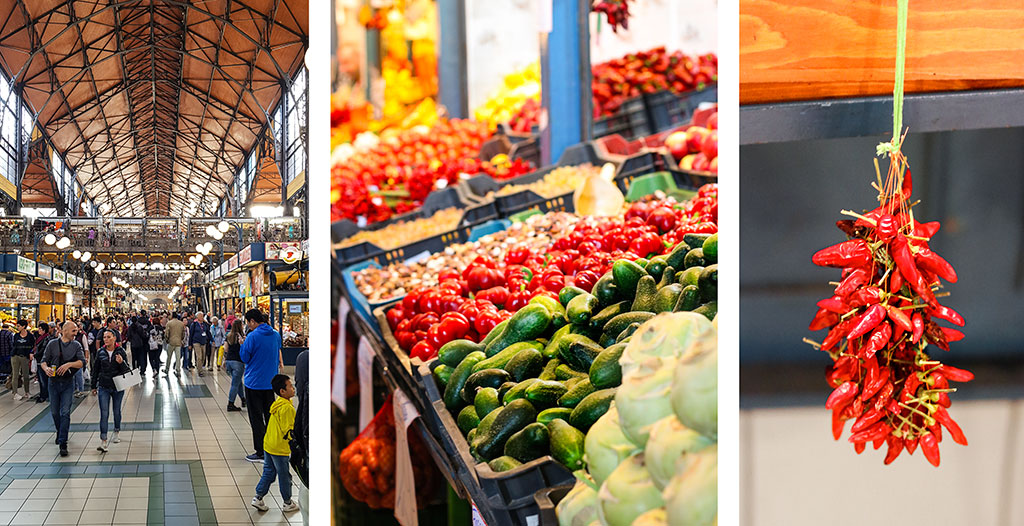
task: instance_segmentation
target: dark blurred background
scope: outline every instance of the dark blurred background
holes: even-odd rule
[[[840,270],[815,267],[810,260],[815,251],[847,239],[835,226],[842,209],[860,211],[877,207],[877,192],[869,185],[876,178],[872,161],[876,145],[888,136],[879,136],[746,145],[741,147],[741,283],[740,288],[741,406],[800,404],[828,396],[823,373],[829,357],[801,341],[805,336],[821,342],[827,331],[809,333],[807,326],[816,311],[815,302],[832,294],[828,282],[839,280]],[[948,288],[952,295],[942,301],[966,317],[965,339],[952,345],[951,353],[933,349],[947,363],[975,368],[978,378],[967,396],[1023,396],[1024,364],[1024,241],[1024,128],[996,129],[909,134],[903,146],[914,178],[915,218],[921,221],[940,220],[942,227],[930,246],[956,268],[960,281]],[[888,162],[879,158],[884,178]]]

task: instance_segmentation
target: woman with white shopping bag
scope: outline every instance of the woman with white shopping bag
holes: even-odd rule
[[[114,332],[110,330],[104,330],[102,334],[104,345],[97,351],[93,366],[91,386],[94,394],[98,394],[98,399],[100,410],[100,432],[101,444],[96,450],[106,453],[108,449],[108,421],[111,401],[113,402],[114,424],[114,430],[111,438],[113,443],[120,443],[118,436],[121,423],[121,409],[124,393],[124,385],[118,386],[115,382],[115,377],[123,378],[127,374],[130,378],[134,371],[129,367],[127,354],[117,343],[117,339]],[[135,373],[134,380],[138,384],[138,377]]]

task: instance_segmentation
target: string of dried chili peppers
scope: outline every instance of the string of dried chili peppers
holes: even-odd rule
[[[810,331],[829,330],[822,344],[805,340],[830,355],[834,362],[827,371],[827,381],[833,389],[824,406],[832,412],[832,432],[838,441],[848,420],[853,420],[849,440],[859,455],[869,442],[878,450],[884,443],[889,447],[883,463],[890,464],[904,451],[912,455],[919,445],[927,460],[936,467],[940,462],[939,446],[944,426],[955,443],[967,445],[965,434],[949,414],[951,382],[966,382],[974,379],[971,372],[943,364],[924,352],[930,343],[948,352],[950,343],[964,338],[962,331],[938,325],[937,319],[962,327],[965,323],[961,314],[939,303],[935,291],[942,287],[940,279],[955,284],[958,275],[949,263],[930,249],[928,243],[940,228],[939,222],[920,223],[914,219],[911,200],[912,180],[906,159],[902,153],[902,77],[906,30],[907,0],[899,0],[898,48],[893,140],[878,147],[879,154],[888,154],[890,163],[884,186],[876,167],[880,206],[864,214],[842,211],[855,219],[837,221],[837,226],[851,239],[819,251],[811,259],[817,265],[844,269],[832,297],[817,302],[818,310],[809,327]]]

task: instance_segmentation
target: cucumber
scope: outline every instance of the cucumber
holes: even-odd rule
[[[698,287],[700,290],[701,296],[704,301],[717,301],[717,264],[713,264],[706,267],[701,273],[698,280]]]
[[[544,380],[552,380],[556,379],[555,373],[555,369],[562,363],[560,359],[556,357],[551,359],[546,363],[544,368],[538,376],[539,379]]]
[[[503,408],[499,408],[492,411],[482,418],[475,430],[476,433],[473,440],[469,441],[470,446],[472,451],[475,452],[477,446],[483,433],[487,431],[501,412]],[[469,438],[467,434],[467,439]]]
[[[666,312],[672,312],[684,287],[680,284],[676,283],[672,283],[663,287],[658,290],[655,299],[653,312],[657,313]]]
[[[667,265],[672,267],[678,271],[684,268],[684,261],[686,253],[692,248],[685,241],[679,243],[673,247],[672,251],[666,256],[666,261]]]
[[[584,398],[596,390],[589,378],[579,382],[557,400],[558,406],[565,408],[572,408],[579,404]]]
[[[470,430],[475,428],[479,425],[480,420],[474,407],[472,406],[465,406],[459,413],[456,420],[459,428],[464,434],[468,434]]]
[[[622,343],[627,341],[630,337],[642,324],[634,322],[616,336],[615,343]]]
[[[705,239],[702,245],[702,248],[705,259],[712,263],[717,263],[718,238],[718,234],[716,233]]]
[[[694,248],[685,255],[684,262],[684,269],[696,266],[702,266],[706,264],[702,248]]]
[[[667,266],[664,271],[658,284],[658,288],[659,290],[668,285],[675,283],[676,279],[676,270],[671,266]]]
[[[530,300],[529,304],[533,304],[540,305],[546,308],[551,315],[551,324],[557,329],[567,324],[565,308],[556,299],[546,295],[537,295]]]
[[[535,378],[531,378],[518,383],[514,387],[510,389],[501,397],[502,403],[506,405],[515,400],[524,398],[526,390],[534,383],[541,380]]]
[[[463,387],[462,396],[463,400],[468,404],[474,404],[476,396],[478,390],[485,387],[490,387],[496,389],[504,383],[512,379],[508,372],[501,369],[491,368],[472,373],[467,379]]]
[[[531,347],[520,350],[506,365],[505,369],[512,376],[513,380],[518,382],[530,378],[538,377],[544,366],[544,358],[540,350]]]
[[[473,403],[477,415],[486,415],[495,409],[501,407],[501,403],[498,390],[491,387],[485,387],[478,390]]]
[[[625,297],[630,298],[634,297],[637,285],[641,277],[647,275],[646,271],[639,265],[629,260],[618,260],[613,263],[612,270],[613,277],[620,294]]]
[[[692,267],[677,273],[677,282],[684,286],[693,285],[698,285],[700,273],[704,270],[703,266],[695,266],[697,267]]]
[[[618,315],[629,311],[632,303],[631,301],[623,301],[608,306],[603,309],[597,314],[591,318],[589,326],[599,330],[611,319]]]
[[[654,312],[658,292],[656,280],[653,276],[647,275],[640,278],[637,284],[635,296],[630,310],[634,312]]]
[[[567,381],[574,378],[586,378],[588,377],[587,373],[580,372],[573,369],[567,364],[562,364],[555,368],[555,376],[557,381]]]
[[[509,437],[504,446],[504,455],[511,457],[520,462],[525,463],[541,457],[548,454],[549,446],[549,438],[546,424],[533,422]]]
[[[597,420],[607,412],[615,396],[616,391],[615,387],[596,391],[586,396],[574,409],[570,416],[569,423],[574,427],[585,433]]]
[[[695,313],[701,314],[705,316],[709,320],[713,320],[717,314],[717,301],[711,301],[702,305],[693,311]]]
[[[479,350],[484,350],[490,343],[492,341],[503,333],[507,326],[509,320],[504,320],[497,324],[484,338],[479,344],[480,348]]]
[[[431,372],[439,388],[443,390],[447,383],[455,367],[450,367],[444,364],[440,364]]]
[[[502,472],[511,470],[523,464],[516,459],[509,456],[500,456],[488,462],[488,467],[495,472]]]
[[[517,385],[517,382],[509,381],[501,385],[498,389],[498,400],[503,402],[506,393]]]
[[[561,339],[565,334],[569,334],[572,328],[572,325],[567,325],[555,331],[548,343],[542,351],[543,358],[552,358],[558,355],[559,346],[561,343]]]
[[[602,306],[610,305],[620,300],[620,292],[618,287],[610,270],[596,282],[592,289],[592,293],[599,301]]]
[[[654,317],[654,314],[650,312],[631,312],[621,314],[613,318],[603,327],[603,334],[612,334],[617,335],[629,325],[635,322],[641,324]],[[589,363],[588,368],[589,371]]]
[[[441,363],[449,367],[455,368],[470,353],[476,351],[483,351],[483,347],[476,343],[466,339],[457,339],[444,344],[438,351],[437,357]]]
[[[590,383],[597,389],[603,389],[620,385],[622,380],[622,372],[619,360],[627,344],[620,343],[612,346],[602,351],[594,361],[589,371]]]
[[[595,342],[589,338],[581,335],[569,335],[563,338],[568,342],[560,351],[560,358],[572,368],[578,371],[588,371],[594,359],[604,349]]]
[[[537,422],[546,424],[555,419],[561,419],[568,422],[572,409],[565,407],[556,407],[552,408],[546,409],[538,413]]]
[[[698,234],[692,233],[690,234],[685,234],[683,238],[683,242],[687,244],[691,249],[702,248],[704,242],[712,236],[712,234]]]
[[[569,390],[562,382],[551,380],[537,380],[528,387],[525,391],[525,399],[538,406],[547,407],[551,407],[556,405],[559,398]]]
[[[549,436],[549,447],[552,457],[572,471],[583,468],[584,440],[584,434],[561,418],[550,421],[547,425]]]
[[[571,286],[565,286],[559,293],[558,299],[561,305],[566,307],[571,299],[581,294],[586,294],[586,291],[578,287],[569,285]]]
[[[545,347],[535,341],[524,341],[510,345],[506,348],[475,365],[473,371],[476,372],[481,370],[495,368],[504,369],[511,360],[521,351],[525,349],[535,349],[539,351]]]
[[[652,258],[644,268],[646,272],[657,280],[662,280],[664,273],[668,267],[666,256],[660,255]]]
[[[499,410],[498,415],[486,430],[478,432],[476,454],[483,459],[490,460],[500,455],[508,438],[536,420],[537,413],[532,404],[526,400],[521,399],[513,401]]]
[[[682,290],[673,311],[677,312],[692,311],[700,305],[701,294],[697,285],[686,285]]]
[[[595,296],[586,293],[578,295],[571,300],[566,308],[566,315],[569,322],[576,324],[582,324],[587,322],[591,317],[599,305],[599,301]]]
[[[455,411],[463,405],[463,400],[461,394],[467,380],[472,373],[472,366],[486,358],[482,351],[473,351],[464,358],[458,365],[452,373],[446,386],[443,396],[443,400],[449,411]]]
[[[488,344],[485,351],[488,357],[492,356],[502,350],[515,343],[532,340],[543,335],[551,323],[551,315],[545,307],[535,304],[531,304],[519,309],[512,317],[507,320],[509,322],[503,333]]]

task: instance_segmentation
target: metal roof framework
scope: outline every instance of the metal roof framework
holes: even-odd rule
[[[15,0],[0,3],[0,65],[25,103],[29,105],[47,142],[62,156],[96,206],[108,204],[112,213],[123,216],[182,216],[216,210],[249,154],[276,125],[270,116],[302,65],[308,42],[308,1],[302,0]]]

